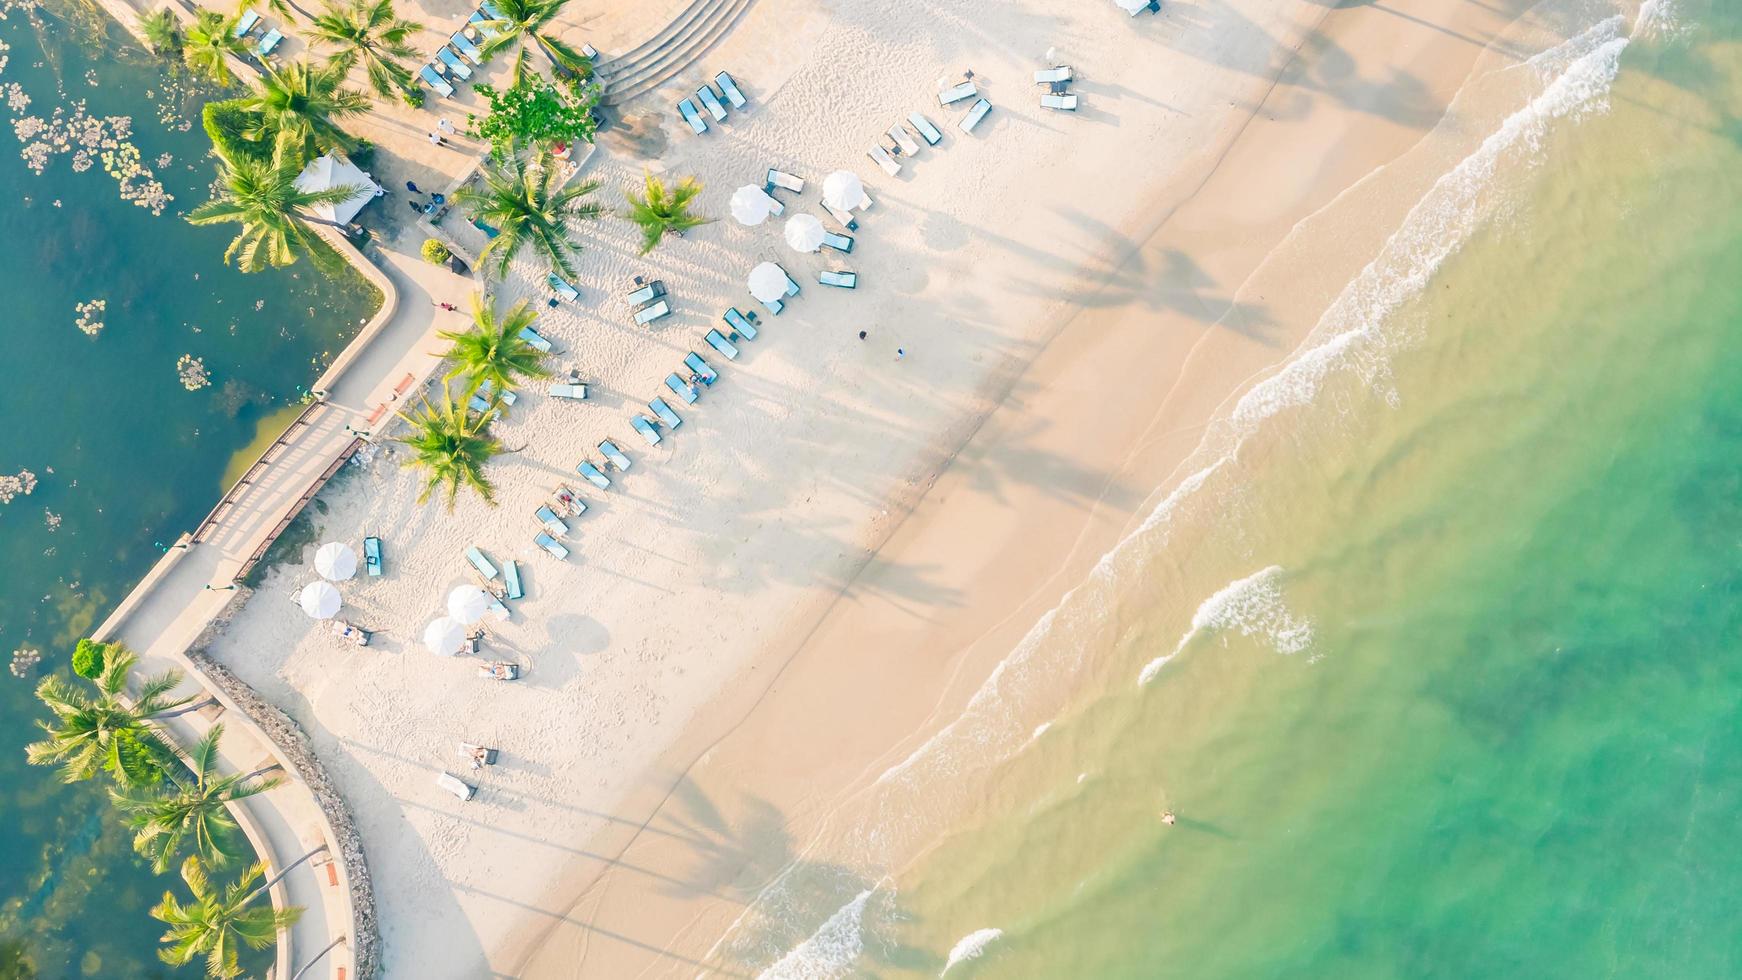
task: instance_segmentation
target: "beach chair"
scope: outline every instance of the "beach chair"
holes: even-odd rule
[[[548,504],[539,506],[535,512],[535,517],[549,534],[565,537],[569,530],[567,526]]]
[[[489,0],[482,0],[478,9],[488,17],[493,20],[504,20],[505,18],[501,11]]]
[[[944,106],[973,97],[978,94],[975,84],[970,80],[939,92],[939,99],[940,105]]]
[[[765,301],[759,300],[771,315],[777,316],[781,314],[784,308],[784,303],[781,299],[776,299],[771,301]]]
[[[723,318],[733,329],[746,338],[752,340],[757,339],[757,331],[752,323],[739,311],[734,307],[727,310]]]
[[[1051,84],[1067,82],[1071,81],[1073,76],[1070,66],[1057,66],[1049,69],[1037,70],[1034,74],[1034,83],[1039,84]]]
[[[888,129],[887,134],[908,156],[916,155],[921,148],[906,128],[898,123]]]
[[[770,191],[777,187],[797,193],[803,193],[804,181],[801,177],[771,168],[767,171],[765,189]]]
[[[656,302],[637,310],[634,316],[635,324],[644,326],[671,313],[669,302],[662,298]]]
[[[656,397],[649,402],[648,406],[655,416],[669,429],[674,429],[682,425],[682,420],[662,398]]]
[[[666,294],[665,288],[662,280],[654,280],[640,286],[629,294],[627,298],[629,303],[633,307],[643,306]]]
[[[504,565],[504,574],[507,599],[517,601],[523,599],[524,595],[517,562],[513,560],[507,560]]]
[[[535,535],[535,543],[546,552],[559,560],[566,560],[570,553],[568,549],[548,533],[540,532]]]
[[[556,488],[551,499],[554,504],[570,517],[578,517],[585,513],[586,504],[572,488],[560,483]]]
[[[857,273],[848,271],[824,270],[819,273],[819,283],[849,289],[856,288]]]
[[[600,53],[597,48],[587,42],[583,41],[580,45],[580,49],[583,56],[592,61],[596,62],[600,58]]]
[[[284,36],[277,28],[268,31],[261,39],[256,48],[256,52],[261,58],[269,57],[283,40]]]
[[[687,354],[684,363],[690,370],[703,379],[704,383],[711,386],[717,381],[718,375],[698,354],[692,351]]]
[[[656,446],[660,443],[661,438],[657,430],[645,416],[637,415],[631,418],[631,425],[647,442],[651,446]]]
[[[707,132],[708,126],[706,122],[700,115],[692,99],[686,98],[677,103],[677,107],[685,121],[689,124],[695,134],[699,135]]]
[[[474,65],[482,66],[484,59],[481,49],[461,32],[456,32],[449,38],[449,44]]]
[[[482,218],[473,218],[470,223],[485,235],[487,239],[494,239],[500,235],[500,231],[482,220]]]
[[[547,284],[561,297],[571,302],[577,302],[580,297],[579,291],[573,286],[553,272],[547,275]]]
[[[431,66],[426,64],[419,72],[419,76],[425,84],[444,98],[454,96],[454,88]],[[475,225],[479,223],[474,221]]]
[[[800,287],[798,282],[785,270],[776,263],[777,268],[779,268],[787,281],[787,287],[786,294],[788,297],[797,296],[800,292]]]
[[[930,121],[918,111],[909,114],[908,120],[914,128],[929,145],[935,146],[942,140],[942,135]]]
[[[852,237],[825,231],[822,245],[843,253],[851,253],[855,241]]]
[[[704,84],[696,93],[698,99],[718,123],[726,120],[728,114],[726,109],[709,85]]]
[[[437,49],[436,57],[442,64],[446,65],[451,73],[462,80],[469,80],[472,76],[472,71],[454,52],[445,46]]]
[[[499,571],[476,546],[466,548],[465,556],[474,568],[487,580],[493,580],[499,575]]]
[[[568,383],[552,383],[547,390],[549,395],[578,401],[587,399],[587,389],[584,384]]]
[[[542,353],[552,353],[553,348],[550,342],[541,336],[531,325],[521,329],[518,335]]]
[[[260,22],[260,15],[252,9],[244,10],[239,18],[233,32],[235,37],[239,38],[246,37]]]
[[[850,213],[837,208],[824,201],[822,205],[825,211],[845,229],[850,231],[857,230],[857,223]]]
[[[665,384],[672,393],[681,399],[688,405],[693,405],[699,397],[693,387],[674,372],[667,375],[665,379]]]
[[[722,335],[715,329],[710,329],[705,337],[706,342],[729,360],[736,360],[739,351]]]
[[[466,22],[488,38],[492,38],[501,33],[499,29],[489,25],[493,19],[481,11],[475,11]]]
[[[494,390],[492,382],[487,381],[479,385],[477,390],[468,401],[468,406],[473,410],[481,413],[491,410],[492,404],[490,397]],[[511,390],[503,392],[499,400],[499,406],[503,412],[517,402],[518,395]]]
[[[341,619],[331,619],[326,621],[328,630],[336,637],[360,647],[367,647],[372,637],[372,633],[359,627],[353,625]]]
[[[627,471],[631,466],[631,460],[609,439],[600,441],[598,447],[602,454],[620,471]]]
[[[742,109],[746,107],[747,101],[732,77],[726,71],[719,71],[714,78],[714,82],[735,109]]]
[[[464,801],[472,799],[476,791],[476,787],[461,780],[457,777],[444,771],[436,777],[435,782],[438,787]]]
[[[1076,111],[1078,107],[1078,96],[1074,94],[1057,95],[1053,94],[1041,95],[1040,104],[1044,107],[1057,110]]]
[[[608,489],[610,485],[610,480],[597,466],[590,461],[582,461],[577,467],[577,471],[598,488],[603,489]]]
[[[959,127],[964,133],[971,133],[983,119],[992,107],[992,103],[982,97],[974,104],[960,122]]]
[[[369,577],[379,577],[383,571],[381,542],[378,537],[369,536],[364,539],[365,562]]]
[[[882,145],[874,145],[866,152],[883,170],[887,174],[891,176],[898,176],[902,166],[888,152]]]

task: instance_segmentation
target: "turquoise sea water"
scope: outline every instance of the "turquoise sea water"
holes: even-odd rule
[[[145,913],[176,880],[155,876],[136,859],[97,785],[62,787],[53,771],[25,766],[23,752],[40,714],[30,691],[43,670],[63,669],[71,644],[109,611],[179,533],[190,529],[218,498],[229,458],[252,441],[262,420],[296,400],[379,301],[359,279],[328,281],[303,262],[289,270],[246,277],[221,265],[228,232],[188,226],[179,214],[203,199],[213,172],[199,127],[179,128],[197,105],[112,29],[109,53],[96,56],[70,39],[88,35],[101,20],[12,12],[0,25],[7,52],[0,84],[29,98],[28,106],[6,111],[7,119],[71,117],[80,101],[90,117],[130,116],[129,141],[174,200],[157,216],[125,200],[100,159],[76,171],[74,152],[55,154],[39,176],[28,167],[13,125],[0,134],[0,239],[8,244],[0,272],[8,378],[0,391],[0,474],[34,473],[35,491],[0,505],[0,660],[21,648],[40,649],[44,662],[24,680],[0,673],[0,817],[8,831],[0,841],[0,977],[137,977],[201,972],[169,970],[154,956],[160,926]],[[186,353],[202,359],[212,385],[191,393],[178,381],[177,360]],[[96,338],[78,330],[76,305],[105,300]]]

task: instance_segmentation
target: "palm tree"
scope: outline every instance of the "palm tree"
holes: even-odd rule
[[[310,30],[304,32],[313,44],[337,49],[328,62],[346,73],[358,62],[363,64],[371,89],[382,97],[390,97],[396,92],[403,96],[415,91],[411,70],[397,59],[416,58],[419,53],[407,41],[423,28],[419,23],[395,17],[392,0],[352,0],[343,6],[329,0],[325,12],[313,18]]]
[[[182,51],[185,64],[196,73],[219,85],[228,85],[235,80],[228,63],[229,56],[239,56],[246,51],[246,42],[235,34],[236,21],[215,11],[201,9],[188,29]]]
[[[234,222],[243,226],[225,253],[226,262],[234,260],[243,272],[255,272],[270,266],[284,266],[295,262],[297,251],[312,252],[317,246],[316,237],[306,225],[311,222],[335,227],[339,225],[311,214],[308,209],[320,204],[335,204],[350,198],[358,190],[353,184],[318,192],[305,192],[294,186],[301,165],[290,162],[283,147],[279,147],[269,162],[240,157],[221,162],[217,196],[192,209],[186,219],[195,225]]]
[[[581,199],[599,188],[598,181],[585,181],[561,188],[562,175],[542,157],[536,167],[516,154],[506,162],[490,164],[483,168],[484,188],[466,187],[455,193],[455,202],[476,209],[476,215],[496,227],[500,233],[486,244],[479,257],[481,264],[496,260],[498,275],[505,275],[513,256],[530,241],[565,278],[576,276],[568,257],[582,248],[568,234],[568,221],[597,219],[604,209],[597,203],[581,203]]]
[[[399,440],[414,452],[406,464],[425,471],[426,482],[418,500],[425,503],[436,489],[445,486],[448,510],[452,510],[461,487],[470,488],[486,501],[493,504],[494,489],[484,472],[485,465],[491,457],[502,451],[503,447],[488,431],[494,412],[471,413],[464,405],[455,402],[451,393],[444,388],[442,403],[438,406],[425,397],[415,417],[399,413],[413,428],[412,434]]]
[[[505,392],[515,387],[523,380],[549,377],[551,373],[542,363],[546,354],[520,333],[535,322],[536,314],[525,300],[518,302],[499,318],[481,294],[474,293],[472,301],[474,327],[463,332],[443,332],[439,335],[453,344],[442,356],[455,364],[443,380],[465,377],[468,396],[487,384],[496,392]]]
[[[537,47],[558,73],[584,80],[592,75],[591,59],[550,34],[551,23],[562,9],[567,0],[497,0],[494,6],[501,15],[500,19],[489,21],[487,26],[497,32],[483,43],[482,50],[487,56],[512,45],[517,47],[513,69],[513,79],[521,79],[525,71],[524,56],[528,43]]]
[[[267,9],[287,21],[295,20],[293,13],[300,15],[306,20],[312,18],[311,14],[292,0],[263,0]],[[238,15],[254,5],[255,0],[241,0],[238,9]]]
[[[139,23],[140,30],[152,52],[160,56],[174,56],[179,54],[182,44],[180,22],[172,11],[166,7],[141,16]]]
[[[212,866],[221,866],[247,853],[247,844],[239,837],[237,824],[228,812],[227,805],[275,788],[282,781],[280,777],[259,779],[260,774],[222,776],[215,771],[223,725],[214,725],[193,749],[186,761],[193,777],[191,781],[178,781],[173,791],[165,793],[154,790],[111,790],[115,805],[130,817],[130,825],[135,829],[134,850],[151,859],[155,873],[165,873],[186,840],[192,840],[196,853]]]
[[[295,61],[281,68],[267,70],[257,92],[242,101],[242,108],[258,117],[257,124],[243,134],[248,139],[281,143],[293,149],[298,166],[330,149],[351,150],[357,145],[357,140],[338,126],[337,119],[366,112],[370,104],[365,93],[342,87],[347,70],[339,65],[311,66],[307,61]]]
[[[99,771],[107,771],[124,787],[142,787],[159,782],[172,755],[152,725],[213,703],[208,699],[195,703],[198,695],[168,696],[183,680],[174,670],[144,681],[136,697],[129,699],[125,691],[137,655],[117,647],[111,649],[103,670],[92,682],[96,688],[95,698],[59,675],[46,676],[37,687],[37,696],[55,717],[38,723],[49,737],[27,746],[27,762],[37,765],[59,764],[64,782],[76,782],[91,778]]]
[[[187,857],[180,874],[193,896],[193,902],[183,906],[169,891],[149,913],[170,927],[160,940],[169,946],[158,951],[161,959],[170,965],[184,965],[204,955],[208,977],[230,979],[243,973],[237,958],[242,945],[258,950],[273,944],[279,931],[297,922],[304,910],[297,906],[275,911],[270,905],[251,907],[251,902],[317,850],[261,886],[250,888],[265,873],[262,864],[252,865],[236,880],[220,891],[213,886],[197,855]]]
[[[689,213],[689,205],[702,190],[701,185],[692,177],[683,178],[675,187],[669,187],[659,178],[648,173],[644,177],[645,190],[640,196],[633,191],[625,192],[631,206],[627,217],[642,228],[644,238],[641,254],[645,255],[652,251],[666,234],[682,235],[683,231],[708,223],[713,220]]]

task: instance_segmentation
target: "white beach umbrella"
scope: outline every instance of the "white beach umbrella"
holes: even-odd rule
[[[299,604],[305,613],[315,619],[329,619],[338,613],[342,605],[342,598],[338,590],[331,584],[325,581],[310,582],[303,588],[299,596]]]
[[[785,240],[789,246],[800,252],[816,252],[821,246],[826,232],[819,218],[807,213],[800,213],[795,215],[786,222],[784,233]]]
[[[771,213],[774,202],[763,188],[752,185],[744,185],[735,191],[730,201],[730,210],[734,218],[744,225],[753,226],[761,224]]]
[[[357,554],[351,547],[341,542],[328,542],[317,550],[314,562],[317,573],[326,579],[334,581],[343,581],[351,578],[355,575],[357,567]]]
[[[1150,0],[1113,0],[1121,9],[1134,16],[1138,13],[1142,12],[1149,4]]]
[[[778,265],[771,262],[763,262],[754,268],[748,278],[748,291],[757,299],[764,302],[770,302],[784,297],[787,287],[787,277]]]
[[[423,632],[423,643],[433,653],[443,656],[453,656],[458,654],[463,647],[465,639],[465,626],[446,616],[433,619]]]
[[[447,607],[448,615],[457,622],[463,625],[470,625],[479,622],[489,608],[491,600],[490,595],[482,589],[474,585],[461,585],[452,590],[448,598]]]
[[[825,179],[823,185],[823,199],[830,206],[844,211],[856,208],[862,203],[865,195],[861,179],[852,171],[840,170],[829,174]]]

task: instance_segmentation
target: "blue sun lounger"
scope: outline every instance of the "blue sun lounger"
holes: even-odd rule
[[[641,307],[664,295],[666,291],[662,280],[654,280],[645,284],[628,294],[627,300],[632,307]]]
[[[469,80],[472,75],[471,69],[453,52],[445,46],[437,49],[436,58],[449,68],[450,72],[462,80]]]
[[[519,336],[530,344],[536,349],[543,353],[551,353],[553,348],[550,342],[541,335],[530,325],[519,330]]]
[[[600,441],[598,447],[602,454],[620,471],[627,471],[631,466],[631,460],[609,439]]]
[[[660,443],[661,438],[657,430],[646,417],[636,415],[631,418],[631,424],[650,446],[656,446]]]
[[[722,335],[715,329],[710,329],[705,337],[706,342],[729,360],[735,360],[738,355],[738,350]]]
[[[802,177],[771,168],[766,172],[765,185],[765,191],[771,191],[776,188],[787,190],[796,193],[802,193],[805,183]]]
[[[695,92],[698,99],[718,123],[727,120],[727,110],[709,86],[705,84]]]
[[[648,403],[648,407],[659,420],[669,429],[674,429],[682,425],[682,420],[662,398],[656,396]]]
[[[449,42],[451,46],[475,65],[482,66],[484,59],[481,50],[462,32],[455,32],[450,38]]]
[[[787,297],[797,296],[800,292],[800,287],[798,282],[782,267],[778,266],[788,282],[786,293]]]
[[[759,300],[770,313],[776,316],[780,315],[784,308],[784,302],[779,299],[769,301],[763,301]]]
[[[824,231],[823,245],[843,253],[851,253],[854,242],[853,237]]]
[[[577,467],[577,471],[595,486],[601,489],[608,489],[610,485],[610,480],[597,466],[590,461],[583,460]]]
[[[677,104],[677,108],[694,133],[699,135],[707,132],[708,126],[706,122],[701,116],[694,102],[686,97]]]
[[[500,33],[499,29],[487,25],[494,19],[480,11],[475,11],[468,19],[467,23],[471,25],[487,37],[493,37]]]
[[[571,302],[577,302],[580,297],[579,291],[573,286],[553,272],[547,275],[547,283],[558,295]]]
[[[953,87],[942,91],[939,95],[940,105],[947,106],[955,102],[973,97],[978,93],[973,81],[965,81]]]
[[[468,548],[465,553],[468,560],[476,570],[488,580],[494,580],[499,574],[497,569],[476,546]]]
[[[857,273],[848,271],[824,270],[819,273],[819,283],[849,289],[856,288]]]
[[[260,15],[251,8],[243,12],[239,18],[233,32],[235,37],[240,38],[249,34],[260,21]]]
[[[757,339],[757,332],[755,328],[745,316],[735,308],[729,308],[724,315],[724,320],[736,331],[745,338],[753,340]]]
[[[261,39],[256,49],[257,54],[263,57],[270,56],[283,40],[285,36],[275,28],[268,31]]]
[[[721,71],[714,76],[714,81],[720,90],[735,109],[743,109],[747,104],[747,100],[736,84],[734,79],[726,71]]]
[[[698,354],[692,351],[687,354],[684,363],[693,372],[702,378],[704,383],[710,386],[718,380],[718,374]]]
[[[656,302],[641,308],[634,315],[634,322],[639,325],[646,325],[671,313],[668,301],[661,299]]]
[[[971,133],[983,119],[992,107],[992,103],[982,97],[974,104],[960,122],[959,127],[964,133]]]
[[[374,536],[364,538],[365,563],[369,577],[379,577],[383,573],[381,542],[379,538]]]
[[[468,403],[469,407],[476,411],[483,412],[491,408],[490,396],[494,390],[493,383],[486,381],[480,385]],[[505,410],[516,403],[518,397],[516,393],[510,390],[503,392],[499,400],[501,408]]]
[[[513,560],[507,560],[504,565],[504,576],[506,588],[506,598],[517,601],[523,599],[524,595],[517,562]]]
[[[570,553],[567,548],[547,533],[539,532],[535,537],[535,543],[545,551],[559,560],[566,560]]]
[[[443,97],[451,97],[454,93],[453,87],[431,66],[426,64],[419,70],[419,76],[426,85]]]
[[[699,397],[694,389],[674,372],[667,375],[665,383],[672,393],[681,399],[688,405],[693,405]]]
[[[489,0],[483,0],[480,4],[479,9],[488,17],[494,20],[501,20],[505,19],[501,11]]]
[[[857,229],[857,223],[850,213],[834,207],[826,201],[822,201],[822,206],[826,212],[830,214],[832,218],[846,230],[853,231]]]
[[[547,532],[557,536],[567,535],[569,528],[549,505],[545,504],[540,506],[535,512],[535,517]]]
[[[917,111],[910,114],[908,118],[910,122],[929,145],[935,146],[942,140],[942,135],[930,121],[923,115]]]

